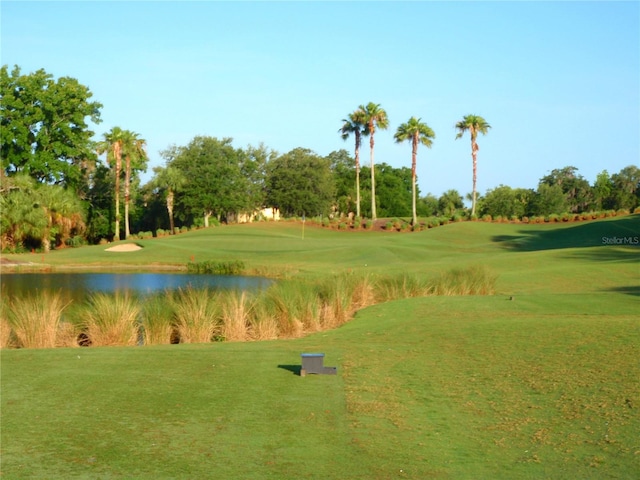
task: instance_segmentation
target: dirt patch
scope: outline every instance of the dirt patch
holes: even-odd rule
[[[118,245],[105,249],[105,251],[112,252],[130,252],[137,251],[142,249],[142,247],[134,243],[125,243],[127,244],[122,244]]]

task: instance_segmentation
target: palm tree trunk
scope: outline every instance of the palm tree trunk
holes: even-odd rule
[[[476,143],[474,138],[472,136],[472,151],[473,173],[473,179],[472,184],[473,182],[472,195],[472,209],[471,216],[475,215],[476,209],[476,197],[477,169],[477,153],[478,147]]]
[[[121,164],[120,149],[119,144],[116,143],[114,146],[114,152],[116,165],[115,178],[115,225],[114,240],[120,240],[120,229],[119,231],[120,223],[119,224],[120,216],[120,176]]]
[[[372,219],[374,222],[377,218],[376,209],[375,182],[374,156],[374,134],[373,129],[371,129],[370,138],[370,149],[371,171],[371,201]]]
[[[168,191],[166,202],[169,218],[171,234],[174,234],[175,232],[174,224],[173,211],[174,195],[172,191]]]
[[[356,173],[356,215],[359,219],[361,215],[360,204],[360,163],[359,159],[360,137],[360,133],[357,129],[355,133],[356,139],[355,153]]]
[[[416,193],[416,167],[417,159],[418,137],[419,133],[416,133],[413,138],[412,145],[412,225],[415,227],[417,224]]]
[[[126,158],[125,177],[125,239],[128,239],[130,235],[129,214],[130,194],[130,180],[131,168],[130,155],[127,154]]]

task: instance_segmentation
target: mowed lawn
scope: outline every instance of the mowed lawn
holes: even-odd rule
[[[389,302],[362,310],[345,326],[299,339],[262,342],[117,348],[78,348],[1,351],[1,472],[3,478],[236,478],[240,479],[541,478],[639,478],[640,456],[640,247],[606,244],[605,238],[640,236],[640,215],[584,223],[549,225],[459,223],[417,233],[339,232],[307,227],[303,238],[300,224],[265,224],[225,227],[141,242],[143,251],[113,255],[100,246],[58,251],[43,257],[49,265],[185,263],[190,260],[243,260],[249,269],[285,276],[318,277],[347,270],[368,271],[374,276],[406,273],[422,276],[469,265],[485,265],[499,276],[494,296],[430,297]],[[325,364],[339,368],[336,376],[299,376],[300,353],[325,352]],[[7,257],[30,260],[34,255]]]

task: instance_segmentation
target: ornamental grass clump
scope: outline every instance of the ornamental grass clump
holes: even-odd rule
[[[251,316],[253,308],[253,301],[246,292],[234,290],[219,295],[221,306],[221,336],[226,341],[245,341],[250,338]]]
[[[415,275],[404,273],[398,275],[379,278],[376,284],[377,297],[383,302],[392,300],[425,296],[428,292],[428,286],[424,280]]]
[[[490,295],[495,293],[495,284],[498,277],[489,271],[485,266],[473,266],[465,268],[459,268],[448,271],[441,274],[429,284],[429,293],[433,295]]]
[[[173,320],[174,315],[171,302],[168,294],[162,295],[155,295],[147,299],[142,305],[141,318],[140,322],[142,329],[142,334],[145,345],[152,345],[167,344],[171,343],[172,334],[174,329]]]
[[[0,301],[0,348],[6,348],[11,346],[11,336],[12,334],[11,325],[9,321],[9,310],[7,302],[2,298]]]
[[[316,331],[321,330],[320,317],[320,302],[311,284],[303,281],[283,281],[269,288],[261,298],[263,305],[261,310],[276,319],[278,326],[279,337],[301,337],[305,331]]]
[[[355,275],[351,273],[343,273],[329,278],[322,282],[316,287],[321,306],[320,319],[320,325],[322,329],[334,328],[350,320],[359,309],[375,304],[374,286],[368,275]]]
[[[206,343],[212,341],[220,332],[218,319],[219,315],[219,303],[217,299],[218,295],[210,289],[195,289],[191,287],[183,289],[178,289],[170,298],[171,307],[174,313],[174,326],[179,343]]]
[[[88,305],[84,312],[84,320],[80,322],[83,336],[86,336],[86,343],[92,346],[130,346],[138,343],[140,329],[138,320],[141,310],[140,301],[127,292],[112,295],[104,293],[95,293],[89,297]]]
[[[8,323],[11,327],[16,345],[21,348],[52,348],[56,346],[63,311],[71,303],[64,299],[60,292],[52,293],[44,291],[20,298],[13,299],[8,307],[10,311],[8,318]],[[5,330],[4,321],[1,329]]]

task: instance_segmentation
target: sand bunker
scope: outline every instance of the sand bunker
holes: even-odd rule
[[[134,243],[128,243],[126,244],[122,244],[118,245],[105,249],[105,251],[112,252],[129,252],[136,251],[141,249],[143,248]]]

